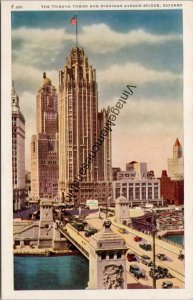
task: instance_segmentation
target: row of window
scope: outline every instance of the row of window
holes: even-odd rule
[[[140,182],[136,182],[132,183],[121,183],[123,184],[119,183],[115,183],[117,184],[114,186],[118,187],[123,186],[129,186],[127,185],[132,186],[148,186],[146,185],[151,186],[158,186],[158,182],[144,182],[138,183]]]
[[[105,253],[107,252],[103,252],[99,255],[101,258],[101,260],[112,259],[120,259],[122,257],[122,253],[120,252],[114,253],[116,252]]]
[[[142,187],[141,191],[139,187],[134,188],[136,189],[131,188],[127,189],[128,188],[122,188],[122,191],[120,188],[116,188],[115,191],[115,199],[117,199],[122,193],[125,198],[129,197],[130,200],[137,199],[135,200],[144,199],[158,199],[159,197],[159,191],[158,187],[155,187],[153,190],[152,187],[147,187],[149,188],[143,187]]]

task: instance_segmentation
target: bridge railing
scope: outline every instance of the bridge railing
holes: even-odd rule
[[[62,232],[75,246],[88,258],[89,258],[89,253],[75,240],[71,236],[67,231],[67,230],[62,227],[59,226],[59,228]]]

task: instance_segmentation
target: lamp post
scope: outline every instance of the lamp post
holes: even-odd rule
[[[153,222],[152,226],[152,230],[153,246],[153,288],[156,289],[156,284],[155,269],[155,240],[156,228],[156,224],[155,213],[156,212],[152,211],[153,213],[152,224]]]
[[[106,188],[105,186],[106,190],[106,220],[108,216],[108,191],[107,182],[106,184]]]

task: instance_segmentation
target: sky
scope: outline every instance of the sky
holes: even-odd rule
[[[35,113],[37,92],[43,83],[43,73],[44,71],[58,90],[58,71],[63,68],[72,47],[75,47],[75,27],[70,25],[70,20],[76,13],[78,17],[78,40],[79,46],[84,48],[90,64],[96,69],[99,95],[99,109],[114,106],[121,95],[127,84],[138,86],[121,111],[113,128],[112,141],[112,167],[121,167],[124,171],[126,163],[132,161],[147,162],[148,169],[155,171],[156,176],[160,177],[162,168],[167,170],[167,159],[172,157],[173,145],[177,137],[183,145],[183,40],[182,15],[181,10],[117,11],[103,11],[45,11],[23,12],[12,12],[12,78],[14,82],[16,91],[20,99],[20,107],[26,119],[26,169],[30,170],[30,142],[32,134],[36,133]]]

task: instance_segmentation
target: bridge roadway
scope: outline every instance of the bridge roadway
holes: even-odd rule
[[[152,288],[152,279],[149,275],[150,268],[140,262],[140,256],[144,254],[150,256],[152,259],[152,252],[143,250],[139,247],[139,243],[134,241],[134,236],[137,235],[141,237],[150,243],[152,243],[152,237],[149,235],[140,232],[115,222],[114,217],[110,218],[113,226],[111,226],[112,230],[124,238],[128,249],[136,254],[138,258],[138,262],[137,263],[140,267],[145,273],[146,276],[143,280],[142,278],[138,280],[134,277],[133,277],[129,271],[129,267],[132,263],[136,264],[136,262],[131,262],[131,263],[127,261],[126,265],[127,273],[127,281],[129,285],[143,285],[147,288]],[[163,241],[156,238],[156,253],[163,253],[168,257],[167,261],[161,261],[156,258],[156,264],[168,268],[169,272],[175,277],[171,279],[160,279],[156,281],[157,288],[161,288],[162,282],[168,280],[173,282],[174,288],[184,288],[184,261],[178,260],[179,250],[180,252],[181,247],[176,246]],[[74,227],[69,224],[65,226],[59,226],[60,232],[77,247],[82,254],[89,259],[89,238],[85,237],[83,232],[78,232]],[[86,219],[87,223],[99,230],[101,229],[103,225],[104,219],[98,218],[98,213],[90,214]],[[129,233],[123,234],[119,233],[119,228],[125,228]]]

